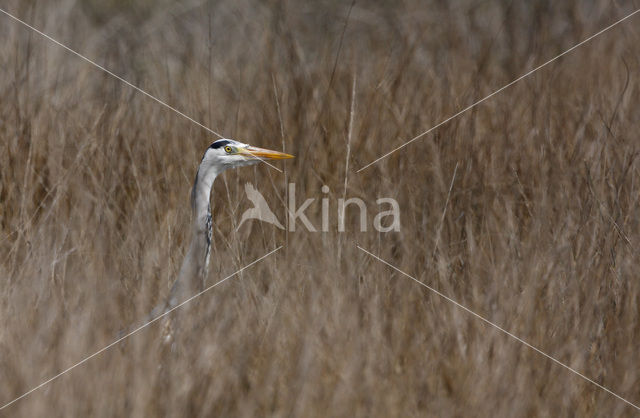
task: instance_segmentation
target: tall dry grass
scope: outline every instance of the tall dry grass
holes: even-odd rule
[[[225,173],[215,184],[212,264],[207,283],[212,284],[281,244],[283,249],[180,309],[180,329],[172,348],[161,343],[161,325],[154,324],[0,412],[12,416],[630,416],[638,411],[357,250],[356,243],[636,404],[640,402],[640,301],[638,200],[640,196],[639,37],[636,16],[359,174],[357,169],[632,11],[632,5],[606,1],[534,2],[431,1],[357,2],[334,1],[100,2],[2,0],[0,6],[223,135],[296,154],[282,174],[263,165]],[[199,158],[213,135],[3,15],[0,17],[0,404],[8,402],[113,341],[119,330],[139,320],[168,292],[189,240],[188,194]],[[298,199],[323,196],[321,185],[330,187],[330,232],[285,232],[255,221],[236,229],[242,212],[250,206],[242,188],[252,181],[283,220],[287,182],[295,182]],[[337,198],[358,196],[368,202],[370,230],[378,197],[395,197],[401,207],[401,233],[359,232],[357,211],[348,211],[347,233],[337,233]],[[322,208],[318,200],[306,213],[319,228]]]

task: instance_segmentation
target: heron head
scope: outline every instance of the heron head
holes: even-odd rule
[[[295,158],[291,155],[276,151],[256,147],[230,139],[221,139],[212,143],[205,152],[203,159],[201,164],[223,171],[227,169],[250,165],[254,164],[262,160],[269,160],[288,159]]]

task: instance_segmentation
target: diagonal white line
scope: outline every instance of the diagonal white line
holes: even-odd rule
[[[224,137],[223,136],[197,121],[180,111],[131,83],[90,59],[61,43],[55,39],[32,26],[4,10],[0,8],[0,12],[30,29],[54,43],[101,70],[148,97],[173,111],[220,138]]]
[[[638,9],[626,16],[580,42],[572,47],[533,69],[507,84],[485,97],[472,104],[427,130],[421,133],[410,140],[395,148],[356,171],[358,173],[392,154],[424,136],[441,126],[456,118],[471,109],[518,82],[570,52],[605,32],[622,22],[628,19],[640,11],[640,9]]]
[[[460,308],[502,332],[519,342],[575,374],[594,385],[619,399],[640,411],[640,406],[637,405],[629,401],[589,378],[567,365],[556,359],[530,344],[506,330],[457,302],[435,289],[418,280],[412,276],[396,267],[372,253],[368,251],[356,244],[357,248],[400,273]]]
[[[221,280],[215,283],[198,293],[181,303],[161,314],[120,338],[85,358],[79,362],[71,366],[16,398],[0,407],[1,410],[24,398],[34,392],[77,367],[129,337],[156,321],[205,293],[206,292],[246,269],[262,260],[281,249],[282,246],[279,247],[257,259],[228,276]]]
[[[6,11],[0,8],[0,12],[30,29],[71,53],[101,70],[129,86],[139,92],[176,113],[194,123],[200,127],[217,136],[223,139],[222,135],[211,129],[170,105],[138,87],[90,59],[61,43],[55,39]],[[281,172],[283,171],[281,170],[259,157],[256,157],[262,162],[275,169]]]
[[[269,163],[265,160],[254,154],[249,153],[251,154],[251,155],[259,160],[263,163],[280,172],[283,173],[283,171]]]

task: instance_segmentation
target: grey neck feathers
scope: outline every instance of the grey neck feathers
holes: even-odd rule
[[[213,183],[219,172],[212,167],[204,167],[200,165],[191,194],[191,201],[193,222],[191,243],[182,265],[179,276],[172,288],[169,299],[169,305],[175,306],[203,289],[204,282],[207,272],[209,262],[212,231],[212,222],[210,200]]]

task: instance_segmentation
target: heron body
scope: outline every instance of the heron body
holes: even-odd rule
[[[193,220],[191,241],[177,279],[172,286],[167,302],[168,308],[172,308],[203,289],[204,279],[206,278],[210,256],[210,250],[212,235],[211,195],[215,178],[227,169],[256,164],[263,160],[270,160],[294,158],[291,155],[275,151],[255,147],[230,139],[221,139],[212,143],[205,152],[198,168],[191,194],[191,203]]]

